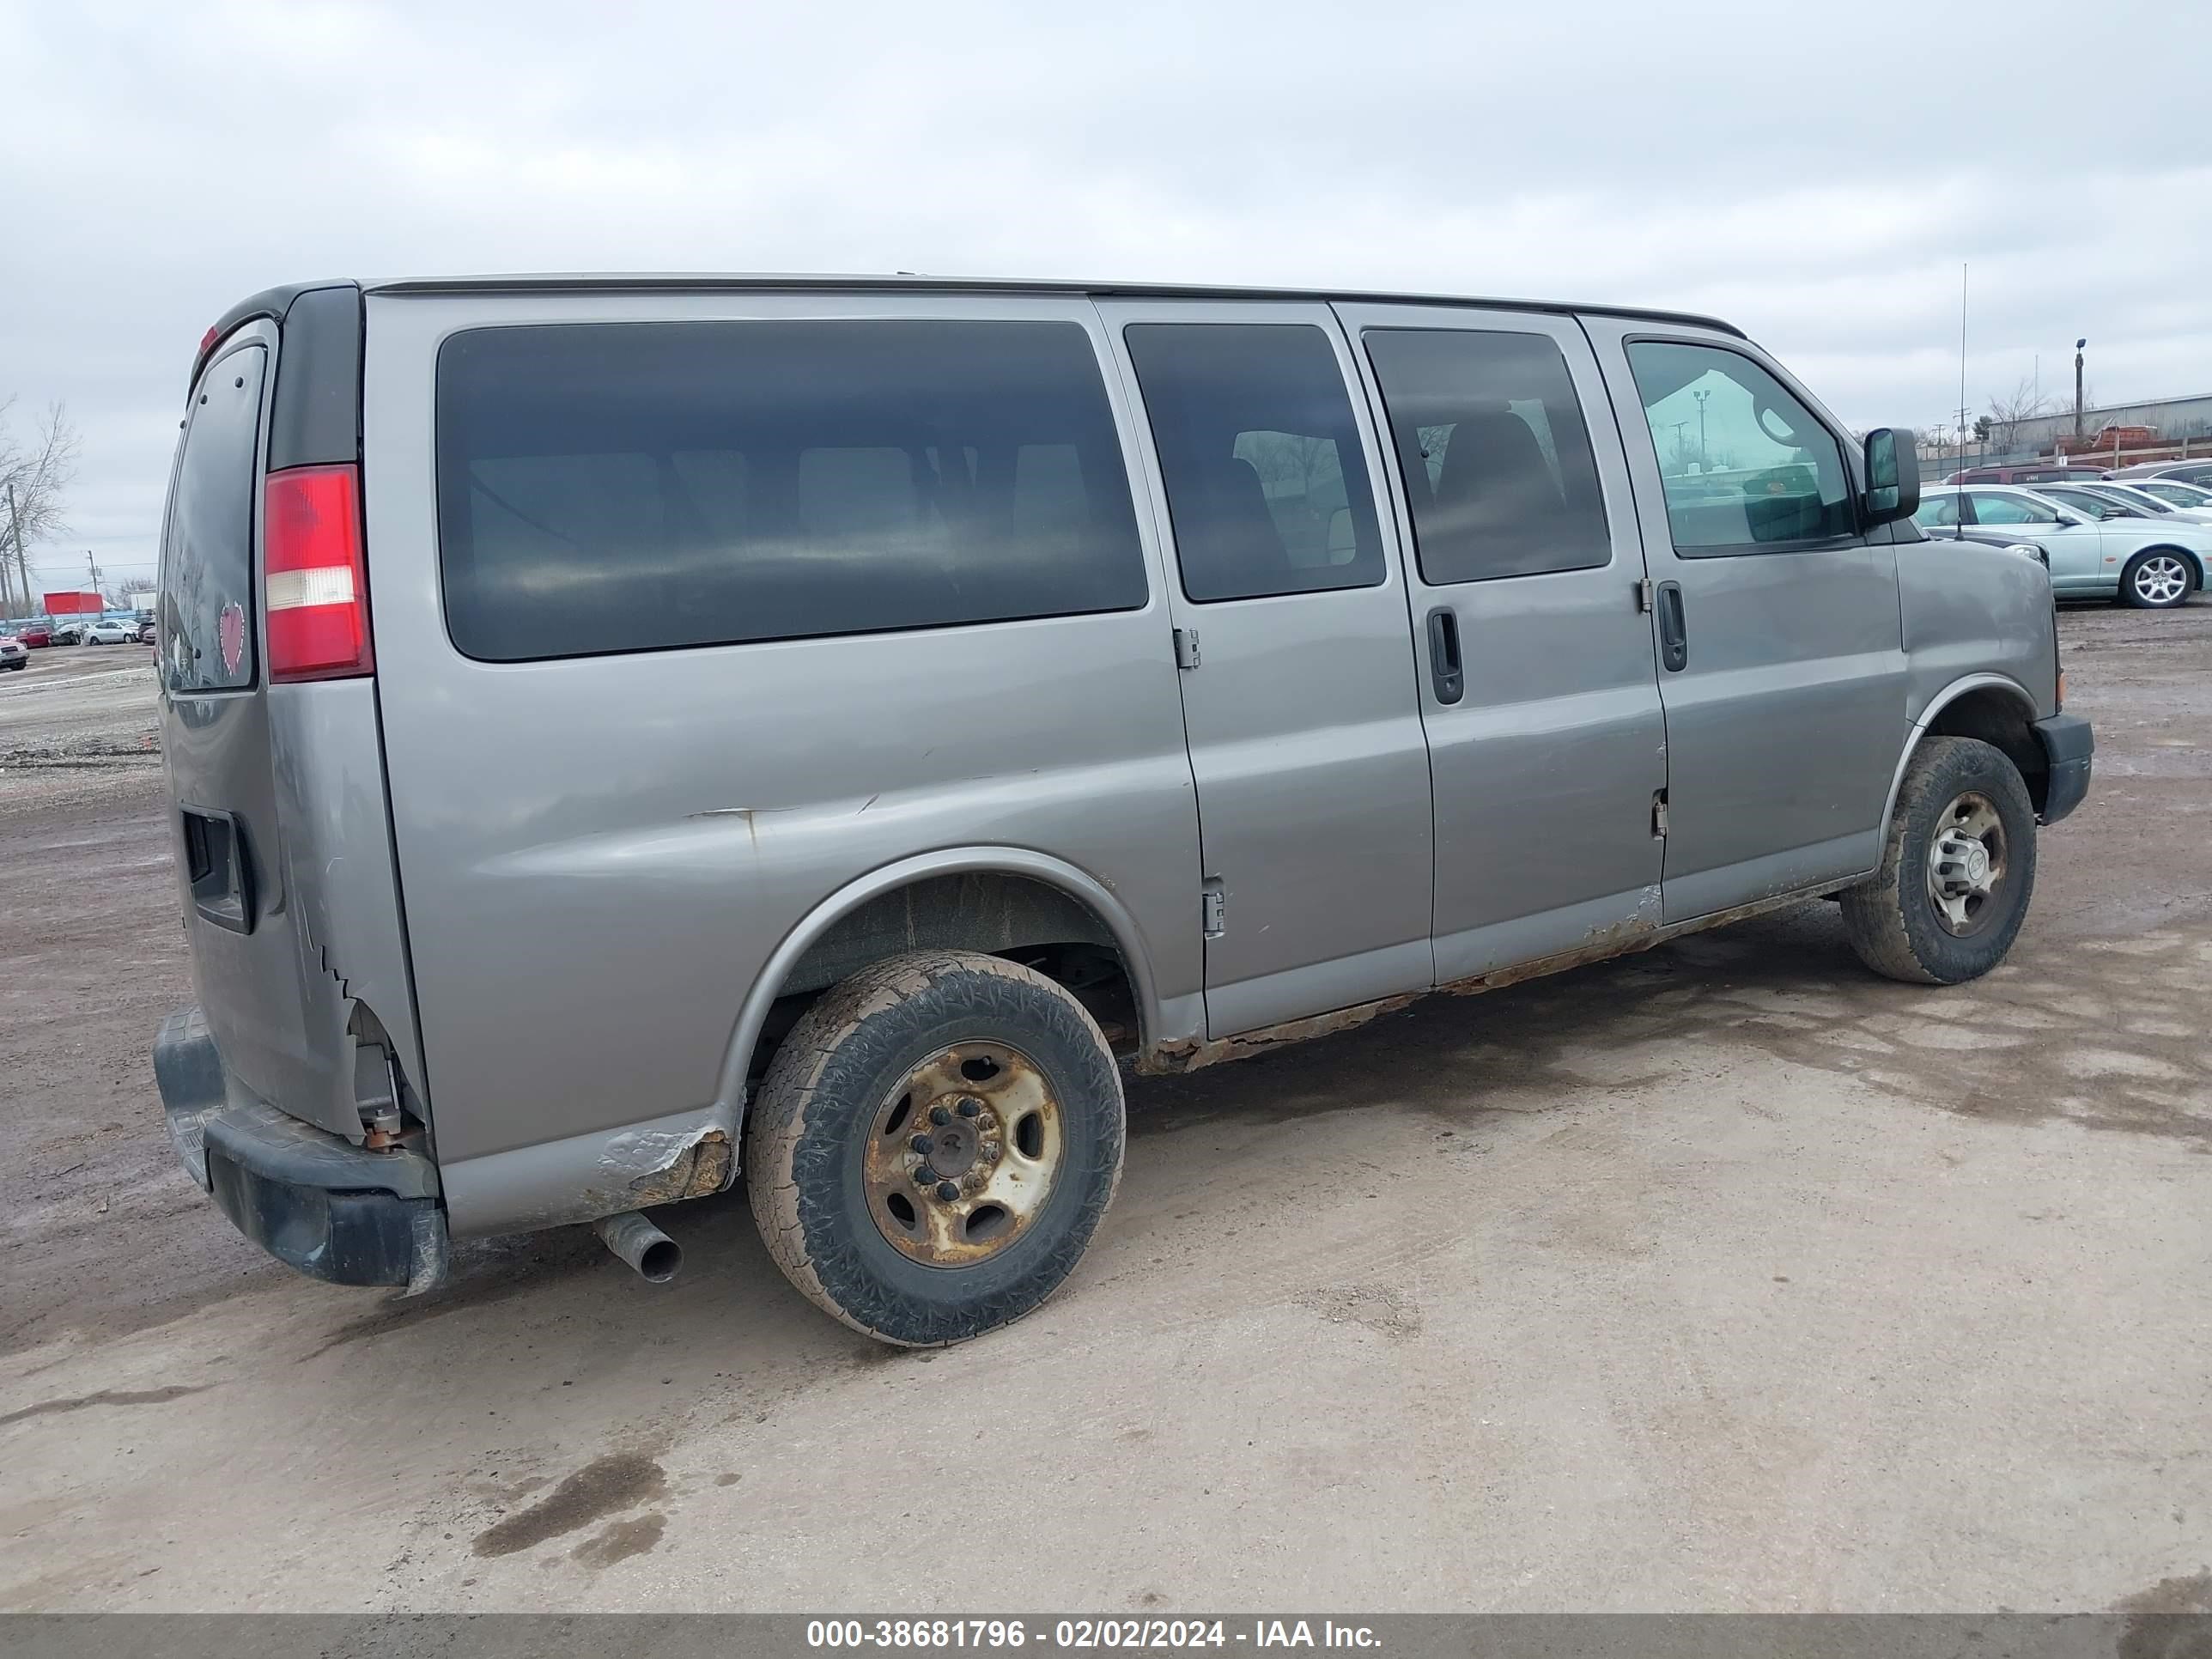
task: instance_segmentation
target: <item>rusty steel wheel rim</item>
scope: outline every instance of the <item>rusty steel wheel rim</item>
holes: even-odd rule
[[[1026,1231],[1049,1197],[1063,1162],[1065,1139],[1062,1108],[1044,1074],[1029,1056],[1008,1044],[981,1041],[954,1044],[937,1051],[908,1071],[873,1115],[863,1158],[863,1179],[871,1217],[884,1240],[912,1261],[947,1268],[973,1266],[1002,1253]]]
[[[1987,926],[2000,908],[1999,894],[2007,871],[2007,848],[2002,818],[1988,796],[1969,790],[1954,798],[1941,816],[1930,843],[1928,863],[1928,890],[1940,924],[1954,936],[1971,937]]]

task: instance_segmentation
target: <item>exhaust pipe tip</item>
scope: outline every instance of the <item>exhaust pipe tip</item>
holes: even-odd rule
[[[682,1247],[641,1212],[634,1211],[598,1218],[591,1225],[611,1251],[649,1282],[659,1284],[671,1281],[682,1266]]]

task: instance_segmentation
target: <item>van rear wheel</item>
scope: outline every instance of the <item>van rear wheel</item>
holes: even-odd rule
[[[2001,750],[1978,739],[1930,736],[1915,750],[1900,786],[1879,868],[1872,878],[1842,894],[1842,914],[1852,948],[1868,967],[1887,977],[1911,982],[1950,985],[1980,976],[2003,960],[2024,920],[2035,878],[2036,825],[2033,805],[2019,771]]]
[[[871,966],[824,994],[783,1040],[750,1113],[745,1164],[751,1206],[770,1253],[797,1288],[836,1318],[881,1340],[903,1346],[940,1346],[976,1335],[1027,1315],[1060,1286],[1083,1254],[1118,1183],[1125,1132],[1119,1069],[1097,1024],[1066,989],[1024,966],[975,951],[945,951],[902,955]]]

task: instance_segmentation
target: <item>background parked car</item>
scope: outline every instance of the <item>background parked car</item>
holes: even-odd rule
[[[2201,459],[2141,463],[2114,470],[2108,476],[2119,480],[2132,481],[2145,477],[2174,478],[2185,482],[2212,484],[2212,459]]]
[[[83,632],[88,624],[87,619],[77,617],[70,617],[56,620],[51,629],[51,643],[57,647],[79,644],[82,642]]]
[[[2197,525],[2212,521],[2196,514],[2172,508],[2152,497],[2143,496],[2123,487],[2107,484],[2087,485],[2072,484],[2040,485],[2035,491],[2100,521],[2119,518],[2142,520],[2154,523],[2170,519]]]
[[[28,650],[15,636],[0,633],[0,671],[21,671],[27,665]]]
[[[2106,499],[2117,501],[2136,510],[2141,514],[2155,518],[2170,515],[2202,523],[2212,523],[2212,509],[2194,503],[2175,504],[2142,488],[2114,480],[2091,486],[2081,486]]]
[[[2069,480],[2096,480],[2107,476],[2102,470],[2089,466],[2045,462],[2038,464],[2008,466],[1982,466],[1955,471],[1942,482],[1949,485],[1979,483],[2028,484]]]
[[[2171,477],[2147,477],[2125,481],[2129,486],[2176,507],[2212,509],[2212,489]]]
[[[2046,551],[2053,592],[2059,597],[2112,597],[2138,608],[2173,608],[2184,605],[2190,592],[2203,586],[2205,568],[2212,561],[2212,527],[2170,515],[2159,519],[2136,516],[2118,504],[2069,486],[2052,485],[2039,489],[1996,486],[1931,487],[1914,516],[1925,532],[1935,536],[1960,524],[1999,528],[2033,538]],[[2080,496],[2080,504],[2061,498]]]
[[[137,635],[138,642],[142,644],[155,644],[157,637],[157,628],[155,621],[148,620],[139,624]]]
[[[139,629],[131,620],[102,617],[83,624],[80,633],[80,641],[87,645],[124,644],[136,642]]]
[[[10,624],[15,635],[27,649],[46,648],[52,644],[52,623],[46,617],[25,618]]]

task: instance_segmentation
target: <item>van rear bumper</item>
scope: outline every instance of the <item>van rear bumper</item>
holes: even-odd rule
[[[296,1271],[331,1283],[427,1290],[443,1281],[447,1265],[447,1237],[434,1164],[405,1148],[370,1152],[253,1098],[228,1073],[198,1006],[179,1010],[164,1022],[154,1048],[154,1062],[170,1138],[185,1165],[241,1233]]]

